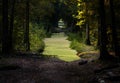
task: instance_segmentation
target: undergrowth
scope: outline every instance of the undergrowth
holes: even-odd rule
[[[68,36],[68,40],[72,41],[71,42],[70,44],[70,48],[71,48],[77,51],[78,53],[83,52],[87,52],[96,50],[94,45],[86,45],[85,42],[85,34],[83,33],[69,33]]]
[[[70,45],[70,49],[71,48],[77,51],[78,52],[83,52],[94,51],[95,50],[93,46],[89,46],[84,44],[85,43],[81,43],[76,40],[73,40]]]

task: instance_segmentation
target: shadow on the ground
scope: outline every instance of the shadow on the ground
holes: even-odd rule
[[[39,55],[27,55],[23,54],[25,55],[14,55],[14,57],[6,57],[8,58],[2,57],[0,60],[0,83],[42,83],[40,82],[45,83],[99,83],[102,81],[104,81],[106,83],[120,83],[120,80],[118,80],[120,73],[120,65],[116,63],[113,63],[109,61],[103,62],[97,60],[85,63],[86,64],[79,64],[80,62],[80,60],[78,60],[70,62],[66,62],[58,59],[55,54],[52,58],[50,54],[50,56],[46,56],[42,55],[42,57],[36,57]],[[97,72],[95,71],[101,71],[99,72],[95,73]],[[117,64],[117,66],[114,65]],[[114,79],[116,80],[113,80]]]

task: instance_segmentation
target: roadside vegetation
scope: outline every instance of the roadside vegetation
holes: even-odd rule
[[[70,48],[71,48],[77,51],[78,54],[82,52],[86,52],[97,51],[98,50],[96,46],[96,42],[98,41],[94,41],[93,40],[92,45],[86,45],[85,42],[85,35],[83,35],[81,34],[80,36],[80,33],[75,34],[73,33],[69,33],[68,36],[68,40],[72,42],[70,44]]]
[[[42,53],[44,51],[45,45],[44,41],[43,40],[46,36],[46,30],[45,32],[44,28],[37,24],[31,24],[30,27],[30,34],[31,32],[30,37],[30,41],[31,51],[38,52],[38,53]]]

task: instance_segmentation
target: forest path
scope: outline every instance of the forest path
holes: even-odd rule
[[[112,62],[112,61],[103,63],[104,62],[98,61],[93,61],[88,63],[82,64],[80,64],[80,63],[82,59],[79,60],[79,56],[78,58],[75,54],[77,53],[75,51],[70,49],[69,46],[70,42],[67,40],[66,39],[67,37],[62,33],[58,34],[53,35],[51,38],[46,38],[45,41],[47,47],[46,48],[44,53],[48,54],[49,55],[56,55],[56,57],[36,57],[37,55],[29,57],[25,56],[26,55],[22,56],[10,57],[6,58],[2,57],[0,60],[0,83],[102,83],[102,81],[105,81],[105,83],[120,83],[120,80],[116,81],[112,81],[108,79],[103,78],[103,77],[112,78],[107,75],[109,74],[116,75],[114,76],[118,78],[120,74],[120,67],[114,68],[113,70],[107,69],[109,70],[104,70],[99,73],[95,73],[95,71],[99,71],[101,68],[104,69],[110,66],[108,64],[109,62],[111,68],[111,63],[113,63],[114,66],[116,64]],[[71,62],[65,62],[67,61],[71,61]],[[74,61],[71,60],[76,60]],[[58,37],[59,36],[61,37]]]
[[[90,65],[90,66],[86,64],[86,66],[82,66],[78,65],[78,62],[80,61],[66,62],[65,62],[55,58],[37,58],[35,59],[26,57],[19,57],[17,58],[4,58],[1,60],[0,61],[0,83],[89,83],[85,81],[88,81],[92,79],[90,78],[93,78],[94,73],[92,73],[92,71],[94,67],[92,66],[93,64]],[[86,72],[87,70],[87,74]],[[86,82],[83,82],[84,81]]]
[[[60,33],[53,33],[52,37],[50,38],[45,38],[45,40],[44,40],[46,45],[45,50],[43,53],[45,55],[52,55],[64,61],[72,61],[81,59],[77,56],[76,55],[76,51],[71,49],[69,46],[70,46],[70,41],[67,40],[67,36],[63,33],[62,32]]]

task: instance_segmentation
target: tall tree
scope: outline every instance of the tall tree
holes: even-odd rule
[[[0,0],[0,27],[2,27],[2,0]],[[2,40],[1,38],[2,34],[2,28],[0,28],[0,50],[1,52],[1,48]]]
[[[14,12],[15,4],[15,0],[12,0],[11,3],[11,10],[10,17],[10,21],[9,34],[9,40],[11,51],[12,53],[13,49],[13,33],[14,21]]]
[[[29,34],[29,0],[26,0],[26,29],[25,32],[26,30],[25,35],[26,40],[25,38],[26,42],[25,40],[26,44],[26,51],[30,51],[30,47]]]
[[[2,6],[3,10],[2,14],[3,18],[2,23],[3,21],[2,32],[2,53],[5,54],[9,54],[10,53],[9,40],[9,30],[8,25],[9,27],[8,18],[8,0],[2,0]]]
[[[86,23],[86,42],[85,40],[86,45],[91,45],[90,40],[90,33],[89,35],[90,31],[89,28],[90,30],[89,23]]]
[[[90,36],[89,31],[90,33],[89,21],[89,17],[88,13],[89,15],[88,10],[88,2],[85,2],[85,9],[86,17],[85,15],[86,19],[86,23],[85,21],[86,25],[86,42],[84,42],[88,45],[91,45],[90,40]]]
[[[113,46],[115,51],[115,55],[118,56],[119,55],[119,51],[117,37],[117,30],[115,22],[116,22],[115,17],[115,13],[114,9],[113,0],[110,0],[110,7],[111,17],[112,23],[111,24],[112,32],[112,36]]]
[[[106,45],[107,45],[107,31],[106,27],[107,29],[106,22],[105,10],[104,5],[104,0],[99,0],[99,6],[101,7],[99,7],[100,21],[100,59],[104,59],[108,58],[108,53]]]

